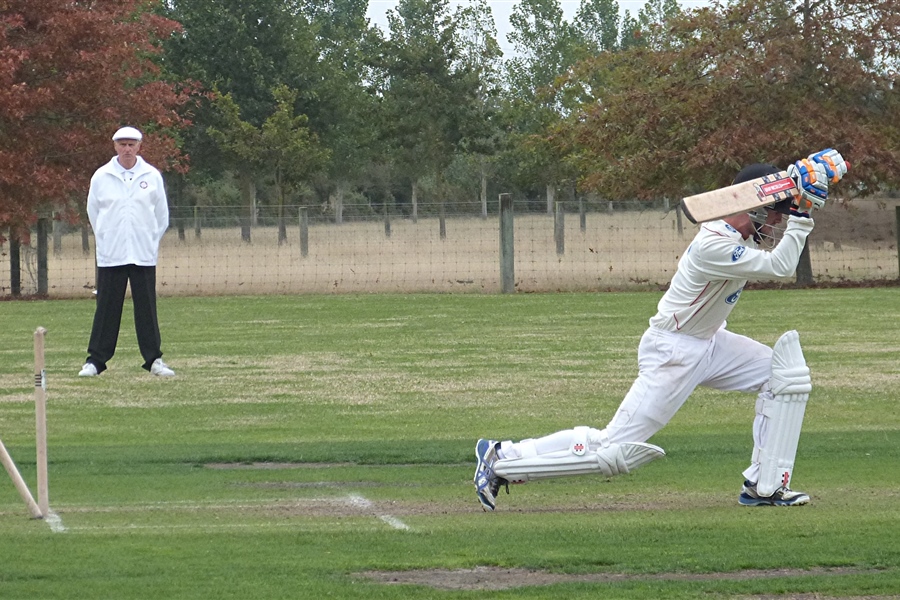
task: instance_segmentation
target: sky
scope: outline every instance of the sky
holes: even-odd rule
[[[497,40],[506,58],[512,55],[512,48],[507,39],[507,34],[510,30],[509,17],[514,7],[521,0],[487,0],[491,8],[497,30]],[[368,15],[371,24],[380,27],[384,33],[388,31],[386,13],[397,5],[397,0],[369,0]],[[636,16],[645,3],[645,0],[618,0],[618,4],[622,12],[629,11],[632,16]],[[558,0],[567,21],[573,19],[582,0]],[[685,9],[699,7],[709,3],[705,0],[678,0],[680,6]],[[452,11],[458,5],[468,4],[468,0],[448,0]]]

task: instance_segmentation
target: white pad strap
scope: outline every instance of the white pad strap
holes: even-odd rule
[[[632,470],[657,458],[665,456],[665,452],[659,447],[645,443],[631,443],[611,444],[607,441],[606,447],[593,448],[589,444],[589,427],[579,427],[574,430],[573,440],[569,450],[554,452],[542,455],[526,455],[521,458],[497,460],[493,466],[495,474],[512,483],[521,483],[542,479],[592,474],[602,474],[608,477],[628,473]]]
[[[795,331],[789,331],[781,336],[773,348],[772,371],[770,385],[773,396],[762,399],[761,412],[766,419],[766,434],[762,446],[755,449],[753,460],[760,464],[760,474],[756,492],[763,496],[769,496],[781,487],[789,487],[807,401],[812,388],[810,375],[799,341],[799,334]]]

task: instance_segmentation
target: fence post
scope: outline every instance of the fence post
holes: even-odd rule
[[[10,227],[9,244],[10,270],[10,288],[12,296],[17,297],[21,295],[21,273],[20,250],[20,241],[16,232]]]
[[[53,255],[58,256],[62,253],[62,223],[57,212],[57,214],[52,220]]]
[[[514,260],[514,237],[513,204],[512,196],[508,193],[499,194],[500,214],[500,255],[501,289],[502,293],[515,293]]]
[[[579,198],[579,211],[580,229],[582,233],[586,233],[586,212],[583,198]]]
[[[679,237],[683,237],[682,208],[680,201],[675,207],[677,232]]]
[[[557,255],[561,256],[565,254],[565,216],[563,204],[562,202],[555,202],[554,221],[554,237]]]
[[[439,236],[441,240],[446,240],[446,226],[445,209],[445,205],[444,201],[441,201],[439,211]]]
[[[307,257],[308,253],[309,232],[308,231],[308,207],[303,206],[299,208],[300,245],[301,249],[301,257]]]
[[[384,201],[384,233],[386,238],[391,238],[391,224],[390,215],[388,201]],[[416,222],[414,217],[413,222]]]
[[[37,221],[37,295],[47,295],[49,290],[48,279],[48,261],[49,239],[49,219],[45,216],[40,216]]]
[[[896,212],[895,217],[895,230],[897,233],[897,246],[895,246],[898,251],[898,269],[900,269],[900,205],[894,208]],[[898,270],[898,279],[900,279],[900,270]]]
[[[195,205],[193,209],[194,227],[194,232],[196,240],[201,238],[201,210],[199,205]]]

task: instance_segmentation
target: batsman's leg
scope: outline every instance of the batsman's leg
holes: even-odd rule
[[[662,448],[648,443],[611,443],[606,432],[585,426],[581,426],[536,440],[526,440],[515,445],[517,450],[515,458],[501,458],[493,463],[493,470],[496,476],[513,483],[521,483],[543,479],[578,475],[597,474],[609,477],[626,473],[665,454]]]
[[[796,331],[790,331],[781,336],[774,346],[772,360],[772,373],[768,391],[761,393],[757,401],[757,416],[754,425],[754,448],[751,466],[743,472],[746,480],[739,502],[745,505],[799,505],[809,502],[809,495],[789,490],[805,409],[812,386],[809,370],[805,361]]]

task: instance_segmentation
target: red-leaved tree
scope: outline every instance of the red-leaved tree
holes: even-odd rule
[[[563,147],[582,175],[581,186],[609,198],[673,198],[726,185],[745,163],[764,161],[784,165],[828,146],[838,149],[853,165],[847,180],[838,188],[841,195],[866,195],[900,183],[900,81],[900,13],[897,0],[845,0],[841,2],[783,2],[779,0],[735,0],[724,5],[715,1],[708,7],[674,19],[654,35],[667,43],[620,53],[603,53],[577,66],[564,84],[569,94],[581,94],[582,104],[551,138]]]
[[[89,179],[94,170],[114,155],[111,135],[120,125],[135,125],[145,132],[143,156],[162,170],[184,169],[184,160],[177,148],[174,133],[187,123],[177,111],[189,98],[185,91],[166,81],[154,59],[160,52],[158,41],[178,31],[178,23],[153,14],[150,0],[0,0],[0,179],[0,228],[8,227],[13,236],[27,235],[27,228],[43,213],[56,209],[73,221],[85,201]]]

